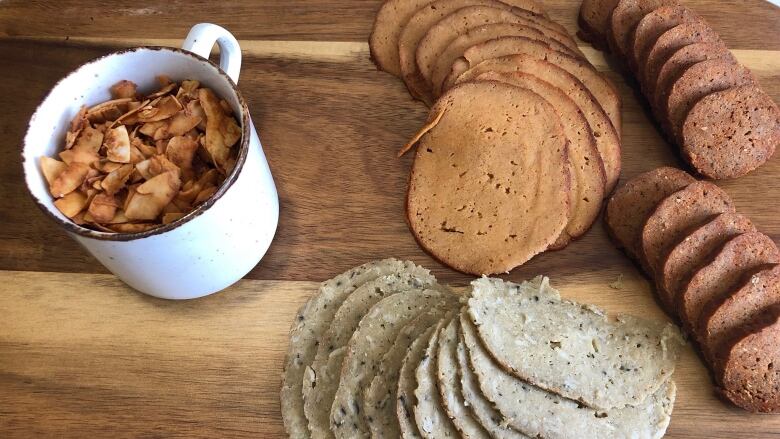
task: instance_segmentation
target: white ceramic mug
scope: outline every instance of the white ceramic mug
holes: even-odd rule
[[[206,23],[193,26],[181,49],[158,47],[142,47],[115,52],[85,64],[60,81],[33,114],[24,140],[22,161],[26,184],[36,203],[109,270],[130,286],[146,294],[167,299],[186,299],[199,297],[219,291],[239,280],[257,264],[268,249],[276,230],[278,219],[278,196],[270,170],[244,100],[236,85],[240,69],[241,53],[237,40],[222,27]],[[193,79],[210,88],[230,105],[239,119],[242,131],[236,166],[213,197],[179,220],[143,233],[105,233],[76,225],[56,208],[39,165],[40,156],[55,157],[62,148],[69,123],[82,105],[90,106],[110,99],[109,87],[123,79],[135,82],[143,92],[157,89],[157,75],[166,75],[176,81]],[[207,59],[215,41],[220,49],[220,68]]]

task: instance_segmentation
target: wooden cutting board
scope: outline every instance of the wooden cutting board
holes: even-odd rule
[[[470,278],[439,265],[418,248],[404,222],[403,203],[411,156],[396,160],[394,155],[425,119],[425,107],[411,100],[400,81],[372,67],[366,42],[379,1],[349,0],[241,0],[227,3],[202,0],[157,2],[73,0],[56,1],[7,0],[0,3],[0,167],[0,437],[58,436],[69,437],[284,437],[278,399],[282,363],[287,344],[287,331],[296,310],[323,280],[369,260],[393,256],[428,266],[441,281],[465,286]],[[240,38],[244,59],[239,86],[247,100],[277,182],[282,206],[278,235],[265,259],[239,285],[217,295],[189,302],[167,302],[143,296],[126,288],[39,212],[23,191],[18,147],[34,108],[57,80],[85,61],[122,47],[152,44],[178,46],[192,24],[204,21],[220,23]],[[639,271],[608,241],[600,221],[585,237],[562,251],[546,253],[505,277],[515,281],[546,273],[566,297],[646,317],[664,319]],[[761,0],[689,0],[684,3],[704,16],[778,103],[780,99],[780,9]],[[709,376],[693,351],[686,352],[675,375],[680,391],[668,435],[672,438],[780,438],[780,416],[754,416],[719,402],[713,395]],[[585,46],[587,57],[617,83],[624,101],[623,180],[662,165],[683,166],[649,119],[641,100],[601,54]],[[748,177],[719,183],[763,232],[780,242],[780,154]],[[545,0],[551,16],[575,33],[578,0]]]

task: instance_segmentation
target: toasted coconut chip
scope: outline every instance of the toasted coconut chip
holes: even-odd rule
[[[133,184],[128,186],[127,191],[125,198],[122,208],[125,212],[126,211],[129,203],[134,196],[136,192],[137,187],[140,186],[140,183],[136,184]]]
[[[66,216],[71,219],[84,210],[87,205],[88,200],[87,196],[78,191],[74,191],[54,201],[54,205]]]
[[[196,182],[192,181],[188,181],[185,185],[181,190],[176,197],[176,200],[179,200],[191,205],[193,205],[195,200],[203,187]]]
[[[83,225],[87,222],[84,221],[85,211],[82,210],[82,211],[70,218],[75,224],[79,225]]]
[[[121,210],[117,210],[112,219],[104,223],[105,224],[121,224],[130,222],[130,220],[125,216],[124,211],[120,209]]]
[[[74,144],[73,149],[77,149],[90,150],[96,153],[99,151],[103,141],[104,135],[103,133],[87,124],[83,129],[80,135]]]
[[[68,166],[67,164],[61,161],[51,158],[47,156],[42,156],[39,161],[44,177],[50,186],[53,182]]]
[[[162,218],[162,224],[168,224],[180,219],[186,215],[186,213],[165,213]]]
[[[188,212],[193,209],[193,208],[192,204],[184,200],[182,200],[177,197],[170,203],[172,204],[180,211],[184,212]]]
[[[87,110],[86,106],[82,106],[79,111],[74,117],[71,121],[68,132],[66,134],[66,140],[65,149],[71,148],[74,144],[77,138],[83,129],[86,124],[86,114]]]
[[[131,144],[130,151],[130,163],[136,164],[146,159],[146,158],[142,152],[136,147],[132,145]]]
[[[137,93],[137,85],[131,81],[127,80],[122,80],[114,84],[110,89],[110,93],[114,99],[131,98],[135,97]]]
[[[136,138],[130,143],[141,152],[146,159],[158,153],[157,152],[156,147],[145,144],[142,140]]]
[[[125,224],[113,224],[109,226],[108,230],[121,233],[139,233],[147,231],[153,229],[158,226],[156,224],[140,223],[127,223]]]
[[[149,137],[153,137],[156,131],[167,124],[164,122],[149,122],[144,124],[139,128],[139,132]]]
[[[95,189],[96,190],[102,190],[102,183],[103,179],[99,177],[95,177],[97,178],[87,180],[90,184],[91,188]]]
[[[90,190],[94,190],[93,186],[94,182],[99,180],[103,177],[97,169],[90,168],[84,180],[84,181],[78,189],[83,192],[86,192]]]
[[[175,199],[172,201],[167,205],[163,208],[162,212],[163,214],[176,213],[186,213],[185,211],[181,209],[174,203]]]
[[[172,138],[168,143],[165,154],[168,159],[182,170],[183,173],[191,174],[193,161],[196,152],[199,146],[197,142],[188,137],[182,136],[178,136]]]
[[[128,108],[126,112],[118,118],[112,123],[111,128],[117,124],[122,123],[128,125],[134,125],[138,123],[138,118],[137,114],[146,106],[149,104],[150,100],[148,99],[142,102],[135,101],[128,103]]]
[[[73,147],[73,148],[66,150],[60,152],[59,155],[63,162],[67,164],[77,163],[81,163],[89,165],[100,159],[98,153],[88,149],[84,149]]]
[[[148,98],[152,99],[166,95],[172,92],[176,87],[176,83],[167,83],[159,90],[158,91],[147,96]]]
[[[220,168],[225,169],[230,155],[230,147],[240,139],[241,135],[241,131],[234,119],[225,115],[218,99],[210,89],[202,88],[199,91],[199,99],[204,111],[206,115],[206,132],[203,142],[204,148],[207,150],[215,164]]]
[[[56,198],[61,198],[78,188],[85,180],[91,168],[87,165],[79,162],[75,162],[68,165],[54,180],[50,186],[50,193]]]
[[[132,98],[120,98],[118,99],[114,99],[107,101],[101,103],[89,108],[86,113],[87,117],[91,113],[97,112],[106,108],[118,107],[119,105],[126,104],[132,101]]]
[[[136,170],[142,175],[144,179],[149,180],[164,172],[173,172],[178,175],[180,175],[180,168],[170,161],[163,155],[156,155],[136,165]]]
[[[88,208],[88,212],[96,223],[105,223],[112,220],[119,206],[117,201],[114,196],[104,193],[98,193],[92,200]]]
[[[137,113],[138,121],[141,122],[154,122],[164,120],[170,118],[184,108],[179,101],[173,96],[163,96],[155,106],[149,105],[145,106]]]
[[[167,131],[172,136],[181,136],[197,127],[202,120],[201,116],[189,115],[185,112],[177,113],[170,121]]]
[[[122,116],[126,111],[127,105],[132,99],[128,98],[123,98],[104,102],[89,109],[86,114],[86,118],[92,123],[98,124],[96,123],[110,122],[115,120]]]
[[[202,189],[197,195],[195,199],[193,204],[197,206],[198,205],[206,201],[210,198],[215,194],[217,190],[217,186],[212,186]]]
[[[202,118],[197,127],[202,131],[206,131],[206,114],[201,105],[199,100],[193,100],[187,103],[186,111],[189,115]]]
[[[201,187],[205,187],[209,186],[216,185],[220,182],[220,173],[215,169],[210,169],[203,173],[199,178],[197,182]]]
[[[126,183],[134,169],[133,164],[125,164],[110,173],[101,181],[101,187],[107,194],[111,195],[115,194],[125,187]]]
[[[176,95],[177,99],[181,101],[186,100],[197,99],[197,90],[200,86],[199,81],[195,80],[183,80]]]
[[[127,217],[134,220],[154,220],[159,216],[165,206],[172,201],[181,186],[181,182],[176,172],[165,172],[147,181],[136,188],[135,193],[127,204],[125,211]]]
[[[109,160],[120,163],[126,163],[130,162],[130,142],[128,133],[126,128],[123,124],[118,127],[108,130],[105,136],[104,145],[107,151],[107,156]]]

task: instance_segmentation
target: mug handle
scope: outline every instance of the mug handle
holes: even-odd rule
[[[237,84],[240,71],[242,56],[240,47],[236,38],[228,31],[222,27],[215,24],[207,23],[199,23],[192,27],[189,33],[183,43],[182,48],[208,59],[214,44],[217,43],[220,49],[220,54],[219,67]]]

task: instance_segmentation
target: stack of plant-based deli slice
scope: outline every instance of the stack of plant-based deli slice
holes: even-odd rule
[[[672,168],[659,168],[636,177],[617,190],[607,205],[606,223],[615,242],[640,263],[649,276],[655,279],[659,301],[669,314],[679,319],[692,338],[697,341],[718,385],[721,394],[744,409],[759,412],[780,412],[780,310],[780,251],[772,239],[757,230],[749,219],[737,213],[729,195],[710,182],[696,180],[685,172]]]
[[[632,317],[607,318],[601,309],[564,300],[543,276],[521,285],[484,277],[473,282],[467,294],[457,294],[438,284],[428,271],[409,263],[390,259],[362,265],[322,284],[319,292],[302,307],[293,323],[281,394],[282,412],[288,433],[295,438],[443,438],[447,437],[490,438],[584,438],[661,438],[669,423],[677,390],[671,378],[683,340],[675,326],[641,321]]]
[[[379,10],[370,39],[371,54],[379,68],[403,78],[413,96],[432,106],[428,121],[401,152],[419,144],[411,176],[407,207],[409,224],[420,245],[440,261],[458,270],[476,275],[506,272],[548,249],[563,249],[570,241],[583,235],[598,217],[603,201],[618,182],[621,166],[620,135],[622,103],[613,85],[590,65],[562,26],[550,20],[534,0],[387,0]]]
[[[657,120],[669,139],[680,147],[683,157],[698,173],[713,179],[735,178],[751,172],[769,159],[780,141],[780,112],[772,98],[763,91],[749,70],[736,61],[719,36],[702,18],[675,0],[584,0],[581,6],[579,20],[583,38],[619,57],[635,77]]]

